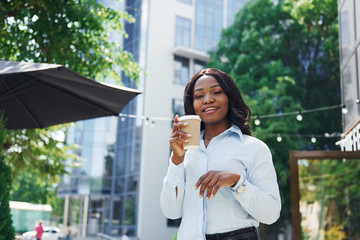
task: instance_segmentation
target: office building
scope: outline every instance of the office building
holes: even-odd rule
[[[136,23],[124,26],[130,37],[123,40],[124,49],[130,51],[147,74],[142,76],[138,85],[124,77],[125,86],[137,88],[143,92],[126,107],[119,118],[103,118],[80,122],[77,127],[70,129],[68,136],[68,142],[82,145],[77,153],[86,160],[80,168],[72,169],[72,175],[64,177],[63,183],[59,188],[59,195],[65,196],[65,218],[71,221],[76,221],[81,236],[93,235],[99,232],[116,237],[126,231],[134,238],[145,240],[163,240],[173,239],[180,220],[167,220],[161,212],[159,201],[163,178],[166,174],[170,152],[169,140],[174,114],[183,114],[183,106],[182,102],[184,87],[190,77],[200,70],[206,67],[206,63],[209,58],[207,51],[216,47],[221,35],[221,30],[232,23],[237,12],[244,4],[245,0],[126,0],[122,7],[136,18]],[[72,214],[77,208],[78,214]]]
[[[343,151],[360,151],[360,91],[360,1],[356,0],[339,0],[338,3],[339,29],[341,81],[341,90],[343,109],[347,113],[343,115],[343,128],[344,136],[342,140],[338,142],[338,143]]]

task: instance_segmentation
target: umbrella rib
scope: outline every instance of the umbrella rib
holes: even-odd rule
[[[21,106],[32,120],[38,127],[41,127],[41,124],[40,123],[35,117],[29,110],[23,102],[14,94],[13,93],[14,98],[19,102]],[[4,81],[3,83],[9,92],[12,94],[12,92],[7,83]]]
[[[38,77],[42,75],[42,73],[40,73],[28,81],[25,82],[19,85],[13,89],[10,89],[8,85],[7,85],[6,84],[5,80],[7,75],[4,75],[2,81],[3,84],[7,86],[7,91],[8,89],[8,93],[3,95],[4,96],[0,96],[0,100],[4,99],[12,95],[16,94],[20,92],[22,92],[22,90],[24,90],[29,89],[27,88],[24,89],[24,86],[28,85],[32,82],[36,80]],[[20,91],[18,90],[20,87]],[[26,75],[28,74],[23,74]]]
[[[22,92],[24,89],[16,90],[27,85],[36,80],[37,80],[43,84],[50,87],[58,90],[60,89],[62,93],[72,96],[72,93],[63,88],[53,85],[49,84],[38,77],[45,74],[40,73],[40,74],[37,75],[30,80],[18,86],[11,91],[8,86],[9,93],[2,96],[0,96],[0,100],[10,97],[16,93]],[[96,104],[90,102],[88,102],[92,100],[87,100],[83,98],[79,97],[77,98],[88,105],[95,107],[102,111],[105,111],[114,115],[114,116],[118,116],[119,113],[111,111],[111,110],[105,107],[100,106]],[[7,82],[3,81],[4,84]],[[27,75],[29,74],[25,74],[23,75]],[[29,88],[26,89],[27,91]]]
[[[80,100],[86,104],[94,107],[97,108],[102,111],[105,111],[114,115],[114,116],[118,116],[120,114],[118,113],[113,111],[103,106],[101,106],[90,101],[92,100],[84,98],[83,97],[77,96],[77,99]],[[53,85],[43,81],[42,79],[39,79],[37,80],[43,84],[55,89],[60,90],[61,90],[62,93],[67,94],[71,96],[73,96],[73,94],[70,90],[69,92],[68,90],[55,85]],[[60,78],[62,77],[57,77]],[[60,68],[59,70],[61,70]]]

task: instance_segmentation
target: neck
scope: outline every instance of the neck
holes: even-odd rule
[[[227,124],[217,125],[205,125],[204,138],[204,140],[208,142],[214,137],[215,137],[220,134],[226,130],[230,127],[230,124],[228,122]]]

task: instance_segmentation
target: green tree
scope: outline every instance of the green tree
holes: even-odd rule
[[[12,226],[12,220],[10,211],[9,200],[9,194],[11,186],[12,177],[11,176],[11,169],[6,165],[4,154],[0,148],[0,214],[0,240],[15,239],[15,232]],[[3,125],[2,121],[2,117],[0,117],[0,144],[4,137],[6,132]]]
[[[210,52],[211,59],[207,65],[224,70],[234,78],[246,101],[252,110],[253,116],[273,115],[335,105],[340,103],[338,42],[337,23],[337,0],[290,1],[280,0],[275,4],[272,0],[256,0],[248,2],[236,17],[233,25],[223,31],[217,50]],[[262,118],[259,126],[252,125],[254,135],[268,144],[272,152],[275,166],[277,171],[283,205],[279,224],[290,221],[290,191],[289,168],[289,151],[294,150],[325,149],[335,148],[334,139],[319,139],[315,144],[310,142],[310,138],[305,138],[301,135],[321,134],[341,131],[341,111],[323,111],[304,115],[304,121],[298,122],[294,116],[289,116]],[[280,143],[275,140],[278,133],[284,134]]]
[[[45,0],[41,1],[33,0],[20,0],[16,1],[0,1],[0,39],[1,57],[8,60],[41,62],[61,64],[84,76],[101,81],[109,77],[121,84],[121,70],[134,80],[139,78],[141,70],[130,53],[123,50],[120,42],[122,37],[128,37],[122,25],[126,22],[135,22],[134,18],[126,12],[121,12],[105,6],[96,0],[61,0],[57,1]],[[4,142],[0,145],[5,154],[7,164],[12,168],[14,177],[22,172],[41,181],[51,184],[59,181],[59,176],[66,173],[63,160],[71,157],[76,159],[75,155],[69,155],[68,151],[71,147],[67,146],[57,136],[66,130],[67,124],[41,129],[30,129],[7,131]],[[110,34],[117,35],[117,40],[109,39]]]
[[[339,159],[325,159],[321,160],[301,160],[299,166],[299,181],[300,201],[309,204],[316,202],[321,203],[322,207],[319,216],[321,219],[321,227],[323,227],[327,236],[326,239],[335,239],[335,237],[330,237],[346,233],[348,239],[356,235],[356,230],[359,229],[360,221],[360,204],[358,200],[360,196],[358,184],[360,180],[360,166],[357,159],[349,159],[345,160]]]

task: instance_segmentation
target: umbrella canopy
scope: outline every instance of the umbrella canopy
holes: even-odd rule
[[[0,112],[3,112],[5,120],[5,125],[7,129],[41,128],[53,125],[81,120],[106,116],[118,116],[125,105],[140,92],[133,89],[122,87],[116,87],[96,82],[74,72],[61,65],[38,63],[17,62],[0,60]]]

